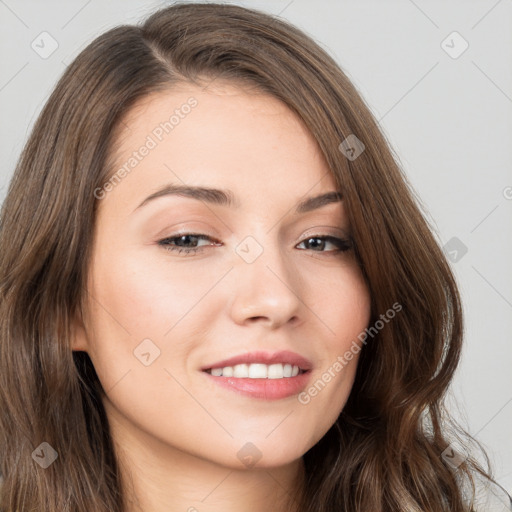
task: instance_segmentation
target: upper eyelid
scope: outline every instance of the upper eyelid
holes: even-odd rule
[[[302,236],[330,236],[337,237],[342,236],[342,238],[353,239],[349,228],[347,229],[330,225],[320,224],[320,225],[304,230]],[[207,236],[211,238],[217,239],[218,236],[204,231],[205,228],[199,228],[197,231],[193,228],[176,228],[179,230],[170,235],[167,235],[160,239],[167,238],[172,238],[185,235],[203,236]],[[334,233],[327,232],[323,233],[324,229],[326,231],[334,231]]]

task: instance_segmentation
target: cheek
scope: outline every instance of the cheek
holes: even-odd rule
[[[343,408],[351,391],[361,350],[363,349],[362,335],[367,327],[371,316],[371,302],[369,290],[359,269],[355,266],[341,272],[336,280],[337,286],[330,285],[325,294],[318,294],[315,303],[321,321],[329,334],[323,338],[322,359],[307,388],[298,397],[298,402],[318,418],[319,432],[326,431],[336,420]]]
[[[206,271],[205,266],[197,265],[193,267],[193,275],[186,265],[168,263],[163,255],[154,250],[155,255],[148,256],[148,247],[138,250],[134,250],[127,254],[120,253],[98,259],[96,263],[95,279],[90,288],[95,290],[97,301],[111,314],[106,317],[99,312],[109,324],[113,322],[124,327],[126,331],[149,337],[162,338],[192,310],[196,307],[218,278],[219,272]],[[116,265],[109,265],[107,261],[116,261]]]
[[[361,272],[356,265],[352,265],[338,269],[337,274],[332,273],[326,286],[322,287],[316,285],[312,301],[314,311],[321,322],[325,325],[327,334],[325,338],[326,347],[330,355],[344,352],[351,343],[367,326],[370,319],[371,307],[371,300],[369,290]]]
[[[150,352],[151,367],[176,369],[186,361],[188,352],[204,340],[206,333],[218,315],[221,301],[216,301],[207,293],[227,270],[198,264],[192,267],[184,261],[170,263],[166,258],[166,253],[155,250],[148,258],[148,247],[124,251],[112,249],[99,252],[95,257],[89,285],[90,311],[88,326],[88,343],[90,355],[105,390],[122,375],[134,369],[140,369],[142,355]]]

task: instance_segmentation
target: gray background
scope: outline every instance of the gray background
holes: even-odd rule
[[[232,2],[281,15],[314,37],[334,57],[357,86],[380,123],[419,196],[432,227],[449,254],[463,295],[466,318],[466,343],[462,361],[452,387],[449,401],[453,414],[488,449],[495,464],[497,478],[512,495],[512,275],[512,214],[512,0],[432,1],[423,0],[337,1],[278,0]],[[123,23],[134,23],[165,2],[79,0],[57,1],[0,0],[0,33],[2,64],[0,71],[1,146],[0,201],[5,197],[6,188],[29,130],[57,80],[66,67],[84,46],[104,30]],[[51,50],[52,38],[59,47],[44,59],[30,45],[42,52]],[[451,35],[456,30],[464,40]],[[459,55],[466,40],[468,48]]]

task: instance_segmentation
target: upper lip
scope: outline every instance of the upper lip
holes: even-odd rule
[[[268,365],[280,363],[283,364],[289,364],[293,366],[297,366],[302,370],[308,370],[312,369],[312,363],[304,357],[291,351],[284,350],[286,351],[270,352],[266,352],[260,351],[241,354],[233,357],[204,366],[201,369],[202,371],[215,368],[221,368],[229,366],[234,366],[238,364],[246,364],[259,363]]]

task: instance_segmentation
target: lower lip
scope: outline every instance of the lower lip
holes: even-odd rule
[[[254,398],[266,400],[277,400],[286,398],[300,393],[306,386],[310,376],[311,371],[307,371],[294,377],[290,377],[278,379],[264,379],[223,377],[213,376],[206,372],[202,372],[210,379],[217,384],[240,394]]]

